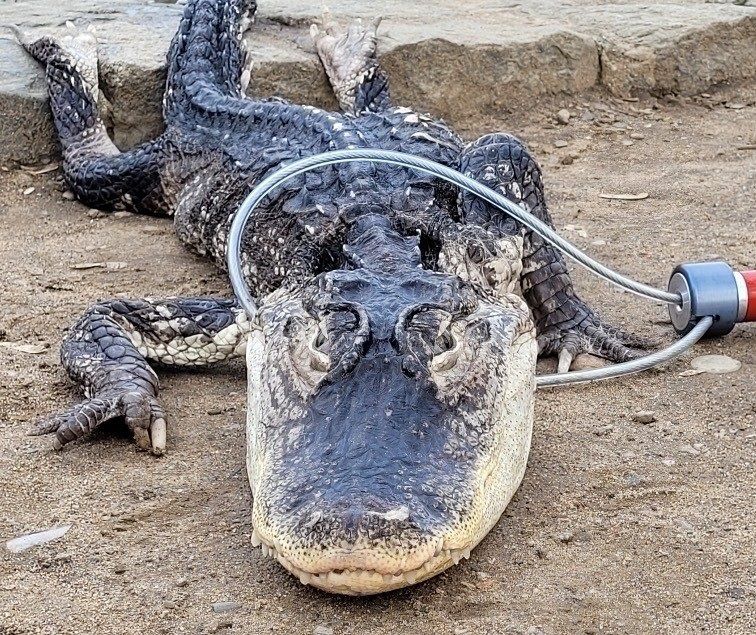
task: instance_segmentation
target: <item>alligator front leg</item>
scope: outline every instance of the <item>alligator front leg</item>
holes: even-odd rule
[[[540,355],[559,355],[558,372],[568,371],[574,358],[581,353],[589,353],[617,362],[627,361],[641,355],[640,349],[647,349],[652,342],[607,324],[576,294],[563,257],[560,252],[532,231],[523,231],[511,217],[470,194],[461,193],[459,202],[460,214],[466,224],[481,226],[494,235],[504,236],[523,232],[524,240],[520,281],[524,297],[534,314]],[[535,216],[553,227],[545,200],[540,168],[523,144],[514,137],[504,134],[489,134],[470,144],[461,155],[460,171],[487,185],[528,210]]]
[[[90,433],[105,422],[119,417],[124,419],[139,447],[161,455],[166,445],[166,418],[158,399],[158,377],[148,361],[175,366],[198,366],[212,364],[242,355],[251,326],[244,311],[231,300],[207,298],[171,298],[164,300],[114,300],[93,305],[70,330],[62,345],[61,360],[69,375],[83,387],[87,400],[61,413],[38,422],[29,433],[33,435],[55,433],[54,448],[59,450],[66,444]]]

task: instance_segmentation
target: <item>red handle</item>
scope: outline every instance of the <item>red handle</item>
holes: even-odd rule
[[[746,284],[747,294],[747,307],[744,322],[756,321],[756,270],[749,270],[740,272]]]

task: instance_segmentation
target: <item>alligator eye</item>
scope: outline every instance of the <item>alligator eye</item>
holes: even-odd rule
[[[456,339],[449,329],[447,329],[438,335],[435,341],[433,348],[433,355],[439,355],[453,348],[456,343]]]
[[[313,369],[322,372],[326,372],[330,369],[331,362],[329,353],[330,349],[329,341],[323,332],[321,328],[317,328],[313,336],[310,341],[308,348],[308,352],[310,357],[310,364]]]
[[[446,329],[437,339],[434,348],[434,355],[430,363],[430,368],[432,372],[441,373],[451,369],[456,365],[463,348],[462,343],[462,338],[455,336],[450,329]]]
[[[300,315],[290,316],[284,327],[283,334],[287,343],[291,363],[297,374],[304,382],[312,387],[317,386],[331,367],[331,361],[328,349],[328,341],[323,335],[317,321]]]
[[[310,314],[317,319],[317,325],[307,341],[309,360],[312,369],[321,373],[327,373],[331,378],[350,371],[364,353],[368,341],[370,329],[369,321],[365,308],[356,303],[344,302],[325,302]]]
[[[319,324],[319,327],[316,332],[314,336],[313,345],[314,348],[324,353],[328,354],[330,349],[330,345],[322,324]]]

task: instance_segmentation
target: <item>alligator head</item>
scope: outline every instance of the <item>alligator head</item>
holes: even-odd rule
[[[268,297],[259,312],[259,327],[248,344],[247,467],[253,494],[253,540],[305,583],[339,594],[370,594],[406,586],[435,575],[466,556],[497,521],[522,479],[529,449],[532,423],[536,347],[532,323],[526,306],[517,296],[504,294],[491,301],[457,275],[423,269],[416,239],[401,236],[376,220],[347,245],[348,268],[323,273],[296,292],[281,290]]]

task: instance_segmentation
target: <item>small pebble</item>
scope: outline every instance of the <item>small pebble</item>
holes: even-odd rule
[[[126,566],[122,565],[116,565],[114,568],[114,573],[118,574],[122,574],[126,572],[127,570]]]
[[[678,526],[682,531],[689,532],[694,532],[694,526],[687,520],[683,518],[677,518],[676,522]]]
[[[107,215],[103,212],[103,211],[95,209],[91,209],[87,212],[87,216],[91,219],[98,219],[103,217]]]
[[[641,133],[633,132],[634,133],[630,133],[629,137],[632,139],[637,140],[641,140],[645,139],[645,135]]]
[[[332,628],[325,625],[317,625],[313,630],[313,635],[334,635],[334,632]]]
[[[179,578],[175,581],[175,586],[180,588],[182,587],[186,587],[188,584],[188,579],[183,577]]]
[[[554,142],[554,146],[558,148],[561,148],[566,147],[569,145],[567,141],[559,139],[555,141]]]
[[[64,192],[63,191],[62,198],[66,200],[73,200],[76,198],[75,197],[74,193],[69,190],[68,190]]]
[[[570,165],[574,163],[574,158],[570,155],[566,155],[568,156],[563,157],[561,161],[562,165]]]
[[[231,601],[224,601],[220,602],[212,603],[212,608],[213,612],[218,613],[227,613],[232,612],[238,610],[241,606],[239,603]]]
[[[229,629],[233,626],[233,622],[229,618],[224,618],[214,622],[210,624],[207,628],[207,633],[217,633],[225,629]]]
[[[605,425],[598,428],[593,431],[596,436],[605,436],[609,434],[614,430],[614,426],[610,424],[609,425]]]
[[[176,602],[172,601],[165,601],[163,604],[164,608],[171,610],[176,608],[177,606]]]
[[[629,487],[636,487],[641,484],[642,480],[636,473],[632,472],[626,476],[626,481]]]
[[[568,544],[573,540],[574,536],[574,532],[570,530],[565,530],[554,535],[555,539],[564,544]]]
[[[567,125],[571,117],[570,111],[566,109],[562,109],[558,111],[556,118],[558,122],[563,125]]]
[[[624,140],[622,140],[622,145],[628,147],[634,145],[634,143],[632,140],[626,139]]]
[[[114,218],[119,219],[128,218],[134,215],[130,212],[126,211],[118,211],[113,214]]]
[[[632,420],[636,422],[644,424],[648,424],[652,423],[656,421],[656,416],[654,411],[638,411],[632,415]]]

